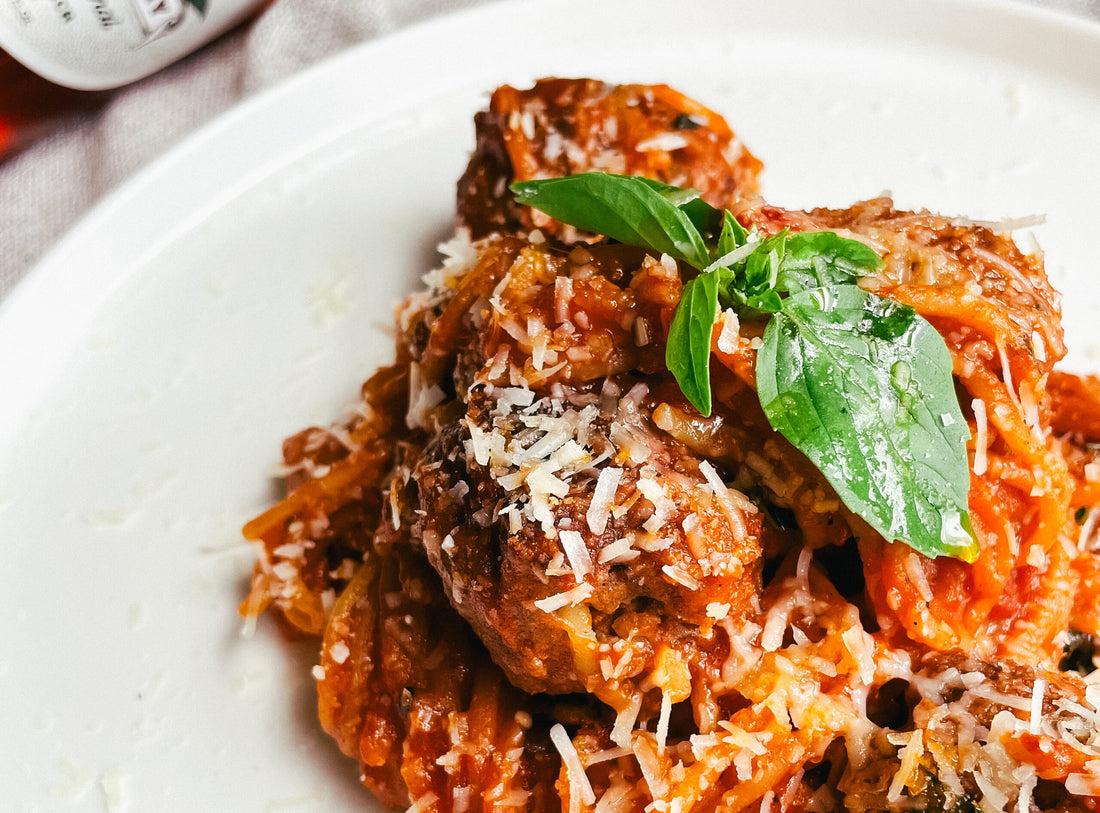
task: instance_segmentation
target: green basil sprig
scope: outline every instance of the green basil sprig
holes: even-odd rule
[[[955,394],[951,359],[942,337],[911,308],[862,290],[857,279],[882,267],[882,259],[867,245],[829,232],[782,233],[766,237],[746,230],[731,214],[711,207],[694,192],[635,177],[588,173],[561,178],[513,183],[516,200],[577,228],[672,257],[700,272],[685,282],[666,342],[666,364],[685,396],[703,416],[711,413],[710,361],[712,332],[721,308],[733,308],[744,319],[769,318],[756,361],[757,392],[768,421],[819,469],[846,505],[888,540],[899,540],[931,558],[942,554],[973,562],[979,552],[967,510],[969,474],[966,444],[970,434]]]

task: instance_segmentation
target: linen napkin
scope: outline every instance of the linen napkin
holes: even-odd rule
[[[365,40],[381,36],[428,18],[480,4],[486,0],[276,0],[256,17],[179,62],[146,79],[111,94],[101,108],[71,117],[59,130],[0,164],[0,300],[4,297],[58,238],[104,195],[192,131],[232,105],[319,60]]]

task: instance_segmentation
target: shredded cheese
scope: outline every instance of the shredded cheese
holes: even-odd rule
[[[575,747],[564,728],[559,722],[550,728],[550,737],[552,742],[562,758],[570,788],[571,811],[575,806],[578,811],[581,801],[586,805],[593,805],[596,800],[595,794]]]
[[[614,501],[616,492],[622,473],[622,469],[608,466],[602,469],[598,477],[586,515],[588,525],[593,534],[600,535],[605,531]]]
[[[579,582],[583,582],[587,576],[591,574],[593,566],[591,557],[583,538],[579,532],[568,530],[562,530],[558,536],[575,578]]]
[[[973,465],[974,474],[980,476],[985,474],[987,469],[988,427],[986,405],[982,399],[976,398],[971,401],[975,419],[975,455]]]
[[[577,605],[592,595],[594,588],[592,584],[585,582],[569,590],[533,602],[534,606],[543,612],[552,613],[567,606]]]

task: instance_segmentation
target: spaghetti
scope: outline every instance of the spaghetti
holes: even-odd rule
[[[416,811],[568,811],[1094,810],[1100,802],[1100,687],[1090,679],[1092,638],[1100,632],[1100,565],[1095,538],[1100,488],[1100,383],[1053,370],[1064,351],[1057,300],[1038,259],[987,227],[868,201],[843,210],[786,211],[755,199],[758,165],[718,115],[666,87],[611,87],[589,80],[546,80],[527,92],[502,87],[478,119],[478,148],[459,187],[460,231],[400,313],[396,362],[367,380],[354,417],[330,428],[308,428],[283,444],[289,495],[243,530],[260,551],[244,613],[252,621],[269,606],[290,630],[322,638],[317,675],[321,722],[383,803]],[[860,285],[915,309],[944,336],[971,439],[969,510],[981,550],[974,563],[928,557],[878,535],[843,506],[819,472],[768,424],[755,393],[754,361],[765,322],[723,314],[713,334],[713,413],[704,419],[687,403],[664,365],[664,340],[683,285],[675,261],[586,235],[517,206],[505,192],[508,181],[594,169],[613,169],[696,186],[759,232],[827,230],[865,242],[885,259],[885,268]]]

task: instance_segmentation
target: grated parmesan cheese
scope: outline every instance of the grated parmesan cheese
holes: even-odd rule
[[[600,471],[586,515],[588,525],[593,534],[599,535],[604,532],[613,506],[617,489],[622,473],[622,469],[613,467],[605,467]]]
[[[928,583],[921,558],[916,552],[910,551],[907,555],[905,561],[905,571],[911,583],[925,602],[931,602],[934,597],[930,584]]]
[[[673,565],[664,565],[661,570],[672,580],[677,583],[694,591],[698,590],[701,586],[698,580],[682,569]]]
[[[658,752],[663,754],[665,750],[671,713],[672,701],[671,695],[666,691],[662,690],[661,695],[662,697],[658,722],[655,734]]]
[[[689,143],[685,137],[679,133],[665,132],[639,142],[635,145],[635,149],[640,152],[657,151],[667,151],[669,152],[687,147]]]
[[[543,612],[552,613],[567,606],[578,604],[591,596],[594,590],[593,586],[589,583],[585,582],[569,590],[533,602],[534,606]]]
[[[729,614],[731,607],[729,603],[710,602],[706,608],[706,613],[708,617],[716,620],[720,620],[724,618]]]
[[[429,382],[423,378],[419,365],[414,362],[409,364],[409,399],[406,417],[406,424],[410,429],[427,428],[428,415],[432,409],[442,403],[446,396],[442,388],[434,382]]]
[[[863,683],[869,686],[873,684],[875,673],[874,650],[874,641],[858,622],[858,615],[855,623],[841,633],[841,637],[846,647],[855,660],[859,671],[859,676]]]
[[[596,800],[595,794],[578,754],[573,744],[561,723],[557,723],[550,729],[550,737],[552,742],[562,758],[570,788],[570,810],[579,810],[582,802],[586,805],[593,805]]]
[[[618,746],[594,752],[588,755],[586,761],[588,766],[610,761],[625,756],[629,756],[633,753],[631,749]]]
[[[582,582],[592,571],[593,563],[589,552],[583,538],[579,532],[570,530],[562,530],[558,536],[575,578],[578,582]]]
[[[642,694],[635,694],[624,708],[618,712],[610,734],[611,741],[622,748],[631,748],[631,735],[641,706]]]
[[[973,466],[974,474],[980,476],[986,473],[987,467],[988,431],[986,404],[982,399],[976,398],[971,401],[975,419],[975,454]]]
[[[710,463],[702,459],[699,463],[699,470],[703,475],[718,501],[721,508],[726,516],[736,539],[743,539],[747,537],[748,532],[743,513],[756,513],[756,508],[744,495],[726,486]]]
[[[1041,729],[1042,711],[1043,701],[1046,688],[1048,682],[1043,678],[1037,678],[1034,683],[1031,701],[1029,724],[1029,732],[1034,735],[1038,735]]]
[[[641,555],[641,551],[632,548],[632,539],[629,537],[623,537],[604,547],[597,556],[598,563],[603,564],[613,564],[629,561]]]
[[[1003,338],[999,337],[996,343],[1002,370],[1002,379],[1010,399],[1020,409],[1020,401],[1014,386],[1012,372]]]
[[[406,813],[424,813],[434,808],[438,799],[437,793],[429,791],[421,796],[411,805],[407,808]]]
[[[911,733],[900,753],[900,764],[892,779],[887,792],[887,800],[891,802],[899,802],[903,789],[916,779],[920,771],[919,761],[924,752],[923,731],[918,729]]]
[[[735,312],[731,309],[727,309],[723,313],[722,327],[717,340],[717,347],[722,353],[732,354],[736,353],[740,343],[739,324],[739,320]]]

